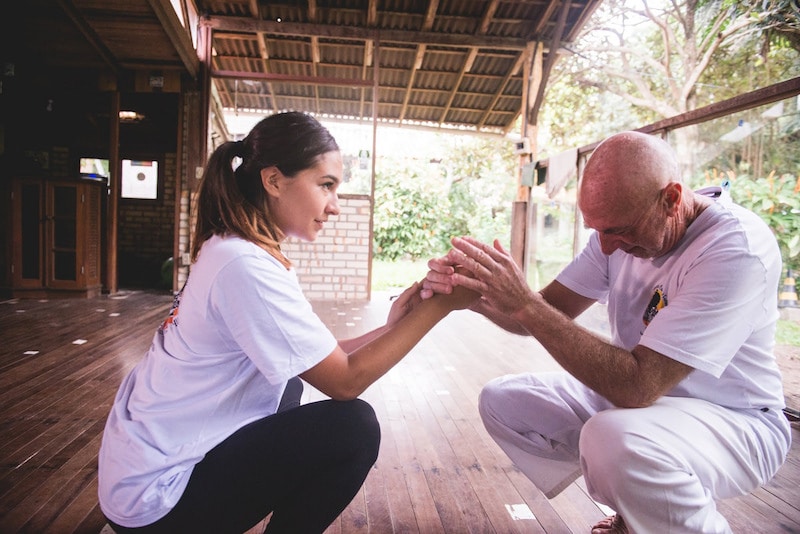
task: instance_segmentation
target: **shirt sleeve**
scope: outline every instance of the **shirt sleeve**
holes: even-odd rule
[[[602,253],[597,233],[593,232],[585,248],[573,260],[570,264],[557,275],[556,280],[569,289],[585,297],[605,303],[609,289],[609,257]]]
[[[333,335],[316,314],[303,294],[297,281],[295,272],[268,258],[251,255],[242,255],[229,263],[219,271],[211,291],[211,312],[226,326],[233,340],[271,383],[278,383],[300,374],[320,362],[334,350],[338,343]]]

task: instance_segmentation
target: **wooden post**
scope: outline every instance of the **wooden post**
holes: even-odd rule
[[[116,89],[111,93],[109,133],[109,184],[106,236],[105,244],[106,260],[106,272],[105,289],[111,294],[118,293],[118,263],[117,258],[118,235],[119,199],[121,188],[121,172],[119,122],[119,115],[121,104],[120,90]]]

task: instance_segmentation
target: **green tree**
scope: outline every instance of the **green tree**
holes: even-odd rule
[[[749,209],[760,216],[772,230],[781,251],[784,268],[800,273],[800,175],[785,174],[780,175],[773,171],[767,176],[754,178],[746,174],[738,174],[732,170],[720,171],[715,168],[705,172],[701,180],[695,180],[693,187],[728,182],[732,199],[736,203]]]
[[[605,0],[578,41],[566,47],[573,53],[555,64],[541,116],[538,145],[549,155],[570,147],[590,144],[618,131],[632,129],[800,75],[800,13],[795,0],[677,0],[657,2],[646,0]],[[796,149],[800,131],[800,116],[796,102],[787,101],[786,107],[774,110],[755,109],[708,123],[683,128],[669,133],[689,178],[704,175],[703,169],[719,169],[717,179],[733,177],[732,197],[764,218],[778,238],[786,266],[797,269],[800,228],[799,192],[792,177],[800,176],[800,152]],[[738,124],[753,126],[738,142],[723,141],[724,135]]]
[[[786,42],[784,43],[796,51],[800,51],[800,7],[796,0],[743,0],[732,2],[734,8],[744,11],[751,11],[759,15],[754,25],[762,44],[763,49],[768,49],[776,43]]]
[[[451,139],[441,163],[446,180],[448,197],[454,217],[453,223],[447,231],[447,238],[456,235],[471,235],[486,243],[498,237],[506,246],[509,245],[511,204],[515,197],[517,180],[516,175],[518,163],[509,141],[492,137],[473,137],[459,136]]]
[[[691,0],[655,2],[642,0],[606,0],[601,4],[577,41],[564,47],[572,54],[555,63],[539,122],[541,126],[538,144],[546,153],[555,153],[566,147],[589,144],[617,131],[633,128],[675,115],[798,75],[800,68],[797,51],[788,46],[778,46],[775,52],[757,39],[767,35],[773,45],[780,42],[776,34],[763,29],[770,17],[778,17],[790,0],[736,2],[731,0]],[[696,142],[694,129],[687,128],[680,132],[679,153]],[[781,28],[793,28],[788,23]]]
[[[432,162],[388,157],[380,159],[376,179],[374,228],[375,258],[386,260],[426,258],[447,252],[452,236],[470,235],[487,242],[499,237],[507,246],[510,233],[510,205],[516,190],[516,160],[513,155],[511,143],[503,139],[458,135],[443,139],[442,158]]]
[[[765,178],[752,179],[746,176],[735,177],[732,181],[732,196],[735,201],[759,214],[772,229],[780,246],[784,267],[798,272],[800,268],[800,176],[796,177],[789,174],[778,176],[773,172]]]
[[[385,260],[426,258],[444,251],[443,236],[453,222],[454,216],[441,179],[437,179],[439,169],[418,161],[388,157],[381,158],[375,180],[374,243],[375,258]]]

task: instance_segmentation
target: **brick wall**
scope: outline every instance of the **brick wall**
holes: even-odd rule
[[[121,200],[119,205],[118,230],[118,259],[119,285],[124,286],[165,288],[161,282],[161,264],[173,255],[173,244],[175,228],[174,210],[175,204],[176,153],[164,154],[163,164],[164,168],[161,177],[163,181],[162,198],[156,201],[139,201]]]
[[[365,195],[340,195],[340,215],[330,220],[314,242],[310,243],[290,238],[282,244],[282,251],[292,262],[305,295],[310,300],[365,301],[370,299],[370,276],[372,249],[371,218],[371,198]],[[181,199],[180,234],[181,250],[189,251],[189,232],[193,222],[188,213],[189,202],[188,195]],[[187,277],[182,268],[179,272],[179,289]]]

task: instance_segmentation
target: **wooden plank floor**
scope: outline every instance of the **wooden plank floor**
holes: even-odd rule
[[[508,335],[474,314],[459,312],[448,317],[427,336],[408,357],[362,395],[374,406],[381,422],[383,436],[379,458],[357,497],[327,532],[331,534],[348,533],[585,533],[605,513],[588,497],[582,478],[549,502],[517,469],[485,433],[477,412],[477,395],[484,383],[498,374],[558,368],[534,340]],[[106,523],[97,505],[96,456],[105,419],[121,378],[143,355],[158,324],[164,319],[172,300],[167,293],[125,292],[86,300],[9,300],[0,304],[0,533],[100,533]],[[736,532],[784,533],[800,531],[800,428],[794,423],[795,444],[788,462],[771,483],[749,496],[719,503]],[[383,322],[388,305],[387,295],[376,295],[371,303],[314,303],[318,312],[339,337],[351,337]],[[322,399],[320,393],[307,387],[304,401]],[[265,521],[247,534],[262,531]]]

